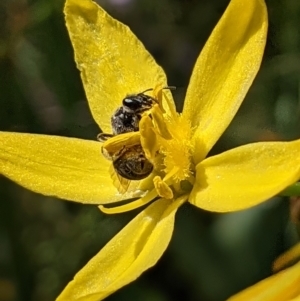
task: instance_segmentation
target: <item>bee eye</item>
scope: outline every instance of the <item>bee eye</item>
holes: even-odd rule
[[[123,106],[125,106],[133,110],[135,110],[141,107],[141,103],[138,99],[134,98],[127,98],[123,99]]]

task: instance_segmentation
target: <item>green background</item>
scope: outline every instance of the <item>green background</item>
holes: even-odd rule
[[[289,220],[289,199],[275,198],[255,208],[232,214],[217,214],[205,212],[188,204],[184,205],[177,215],[174,234],[169,247],[157,265],[145,273],[136,281],[110,296],[107,300],[130,300],[155,301],[186,300],[219,301],[271,274],[272,260],[298,240],[295,227]],[[90,113],[78,72],[73,59],[73,52],[64,23],[62,0],[0,0],[0,130],[57,135],[95,140],[99,130]],[[106,242],[139,212],[137,211],[114,216],[105,216],[94,206],[86,206],[39,195],[26,190],[0,176],[0,301],[49,301],[54,299],[82,266],[104,246]],[[250,142],[270,140],[288,140],[300,137],[300,53],[300,0],[269,0],[267,3],[270,21],[268,41],[261,69],[236,118],[211,153],[218,153],[230,148]],[[228,4],[228,0],[103,0],[98,2],[112,15],[129,26],[168,74],[169,84],[177,87],[174,96],[180,111],[193,65],[208,36]]]

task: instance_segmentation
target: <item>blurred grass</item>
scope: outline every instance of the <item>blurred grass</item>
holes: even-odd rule
[[[136,300],[151,301],[188,300],[218,301],[271,274],[271,262],[297,239],[296,231],[289,221],[288,200],[275,198],[258,207],[239,213],[220,215],[204,212],[186,204],[177,216],[174,235],[170,247],[155,268],[148,271],[136,281],[111,296],[107,300]],[[0,6],[0,130],[49,134],[95,139],[99,129],[91,117],[82,86],[73,58],[73,51],[64,25],[62,0],[2,0]],[[116,216],[105,216],[92,206],[83,206],[31,193],[6,179],[0,177],[0,301],[52,301],[81,267],[119,230],[138,212],[133,212]],[[238,114],[212,152],[217,153],[232,147],[253,141],[294,139],[300,136],[300,79],[299,30],[300,4],[299,0],[268,0],[270,23],[268,41],[262,67],[256,80]],[[229,1],[165,0],[160,1],[144,0],[104,0],[98,2],[116,18],[129,25],[168,74],[169,84],[178,87],[174,95],[180,110],[194,63],[207,38]]]

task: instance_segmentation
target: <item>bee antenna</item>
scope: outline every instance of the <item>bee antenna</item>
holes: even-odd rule
[[[167,87],[163,87],[162,89],[176,90],[176,86],[165,86]],[[140,94],[144,94],[146,92],[155,90],[152,88],[151,88],[144,90],[145,91],[138,93]]]
[[[138,93],[140,94],[144,94],[144,93],[149,91],[153,91],[153,88],[151,88],[144,90],[145,91]]]
[[[167,87],[163,87],[162,89],[176,90],[176,86],[165,86]]]

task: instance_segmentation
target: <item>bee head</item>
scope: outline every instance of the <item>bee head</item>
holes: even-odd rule
[[[129,95],[123,99],[122,103],[124,110],[128,112],[129,113],[141,113],[146,111],[152,108],[155,103],[159,102],[154,98],[144,93],[153,90],[153,88],[148,88],[150,89],[145,90],[142,92],[137,94],[133,94]],[[176,88],[173,86],[167,86],[161,89],[166,89],[173,90]]]
[[[136,113],[143,112],[150,109],[156,101],[155,99],[148,95],[144,94],[144,92],[142,93],[129,95],[125,98],[124,98],[122,102],[123,106],[126,111]]]

